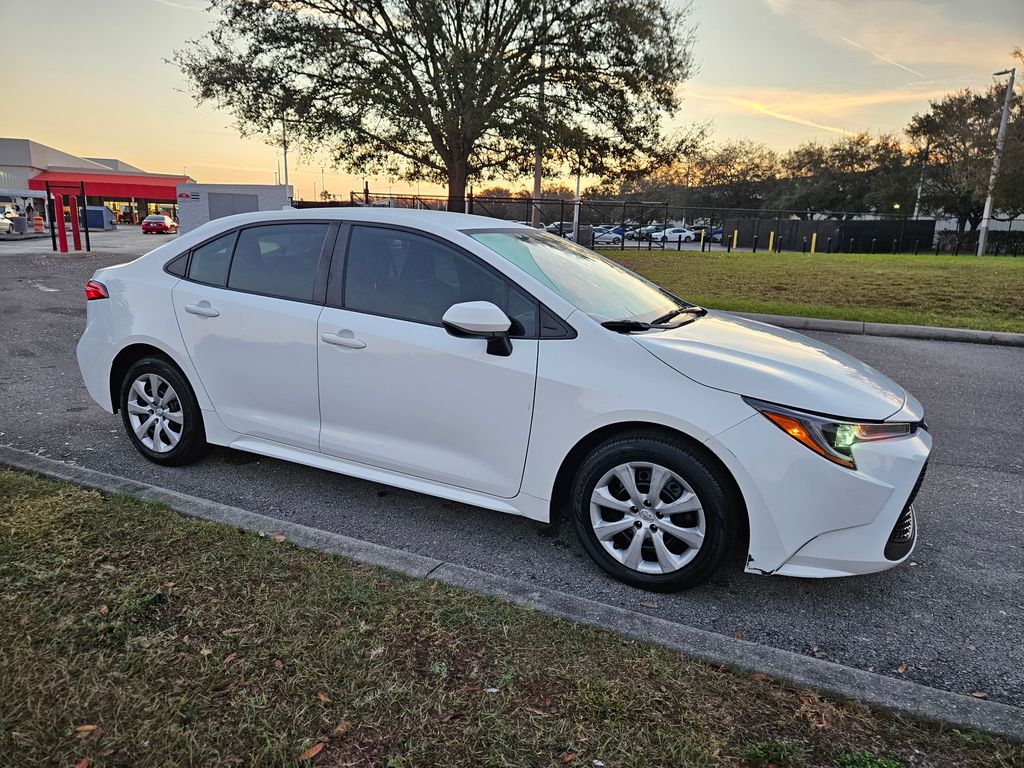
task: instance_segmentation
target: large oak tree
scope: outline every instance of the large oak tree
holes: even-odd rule
[[[543,146],[546,160],[567,170],[581,166],[589,173],[613,176],[663,162],[674,150],[663,120],[679,108],[680,86],[691,73],[693,29],[688,26],[688,8],[662,0],[576,0],[560,3],[538,0],[210,0],[217,19],[212,31],[173,56],[191,82],[195,97],[231,111],[244,135],[280,135],[283,119],[294,142],[311,152],[329,152],[337,166],[354,173],[387,173],[409,180],[427,180],[447,184],[450,208],[459,207],[469,181],[529,174],[535,146]]]

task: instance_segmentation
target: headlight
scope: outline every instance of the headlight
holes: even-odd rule
[[[855,463],[852,457],[852,447],[860,442],[901,437],[913,434],[918,427],[919,423],[895,422],[880,422],[862,423],[845,421],[800,411],[745,397],[744,401],[793,438],[824,458],[847,468],[855,469]]]

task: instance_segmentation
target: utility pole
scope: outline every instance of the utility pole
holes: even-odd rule
[[[286,128],[286,118],[284,114],[282,114],[282,137],[283,151],[284,173],[284,185],[287,189],[289,185],[288,154],[288,148]]]
[[[540,222],[540,211],[538,201],[541,197],[542,178],[543,149],[539,136],[535,152],[533,195],[533,202],[531,214],[531,223],[534,228],[538,227]],[[546,54],[545,47],[542,43],[540,51],[539,70],[540,80],[538,94],[538,116],[541,131],[543,131],[544,119],[545,77]],[[546,3],[542,8],[542,24],[546,31]]]
[[[325,203],[327,199],[325,194],[326,190],[325,182],[324,169],[325,168],[321,167],[321,196],[323,196]]]
[[[982,221],[980,225],[977,255],[983,256],[986,250],[993,205],[993,191],[999,169],[1004,143],[1010,107],[1013,95],[1015,68],[994,73],[995,76],[1009,75],[997,137],[988,186]]]

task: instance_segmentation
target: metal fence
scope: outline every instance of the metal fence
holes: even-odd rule
[[[679,206],[657,201],[583,199],[578,203],[573,199],[469,196],[455,200],[459,211],[527,224],[536,220],[550,231],[570,234],[578,214],[582,243],[590,245],[591,228],[600,225],[612,234],[603,236],[593,245],[606,249],[659,249],[716,251],[847,253],[976,253],[977,232],[942,229],[944,223],[931,217],[855,212],[819,212]],[[347,205],[448,210],[447,196],[380,194],[366,190],[351,193]],[[1010,221],[1007,229],[991,231],[987,253],[994,255],[1024,256],[1024,225]],[[666,233],[673,228],[691,230],[693,238],[681,233]]]

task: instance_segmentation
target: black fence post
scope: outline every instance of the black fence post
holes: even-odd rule
[[[873,237],[871,241],[871,248],[870,252],[871,254],[875,254],[876,250],[877,240],[878,239]]]
[[[914,244],[914,255],[918,255],[919,251],[919,239],[915,239]]]
[[[897,238],[894,238],[893,241],[892,247],[892,251],[893,255],[896,255],[898,251],[898,242]]]
[[[802,240],[801,253],[806,253],[807,251],[807,237],[803,235]]]
[[[955,256],[959,254],[960,235],[958,230],[954,237],[953,249],[952,254]]]
[[[627,205],[626,203],[623,203],[623,210],[621,228],[622,229],[620,241],[620,250],[624,251],[625,247],[626,233]]]
[[[565,202],[564,199],[560,199],[559,223],[558,224],[559,236],[564,236],[564,206]]]
[[[758,243],[758,238],[759,238],[758,234],[754,234],[752,238],[752,253],[757,253]]]
[[[832,251],[832,236],[828,236],[826,243],[826,253],[831,255]]]
[[[935,238],[935,255],[938,256],[940,252],[941,242],[941,238],[937,236]]]

